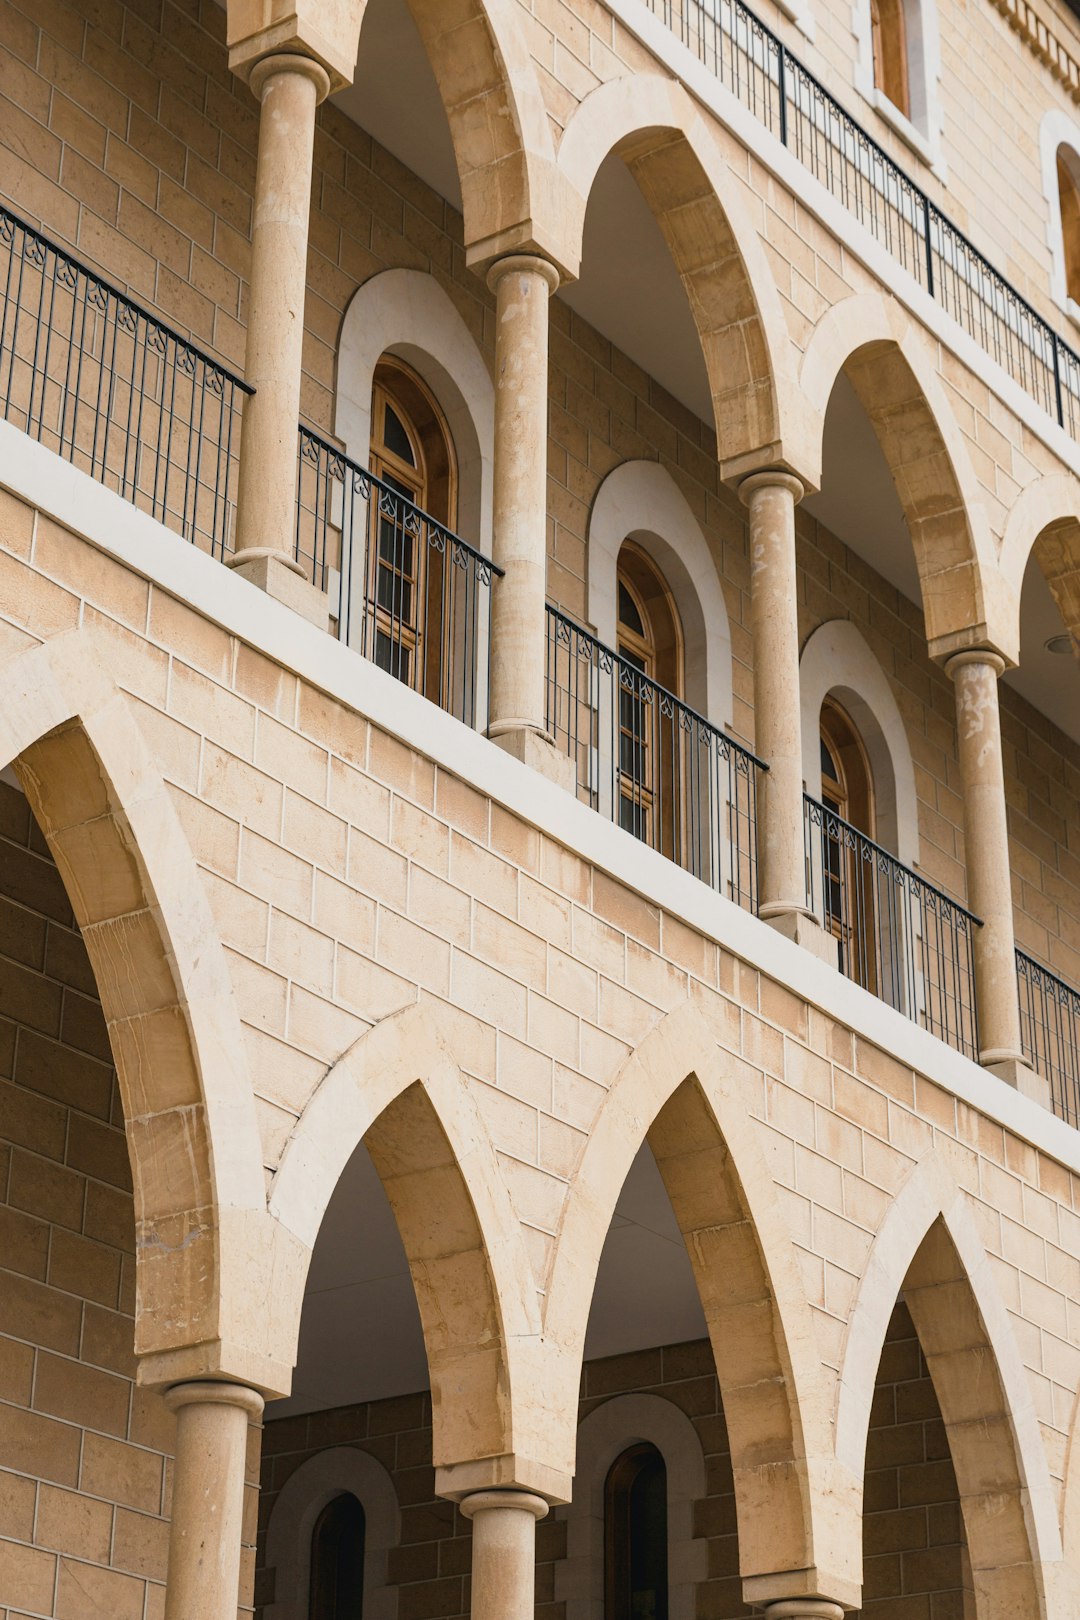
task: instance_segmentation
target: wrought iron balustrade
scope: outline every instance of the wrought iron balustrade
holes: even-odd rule
[[[1016,955],[1023,1051],[1026,1061],[1046,1079],[1050,1088],[1052,1109],[1058,1116],[1080,1129],[1080,992],[1018,949]]]
[[[243,397],[252,392],[240,378],[10,211],[0,207],[0,271],[4,286],[0,323],[0,397],[4,418],[182,536],[220,558],[230,548]]]
[[[575,762],[578,798],[746,909],[756,910],[756,771],[765,768],[754,755],[559,610],[547,607],[546,721],[557,744]]]
[[[491,580],[503,571],[446,526],[415,505],[406,492],[355,463],[313,430],[299,427],[295,554],[309,580],[327,594],[338,638],[413,689],[471,726],[483,724],[486,713]]]
[[[643,0],[646,5],[748,109],[842,202],[933,298],[1071,435],[1080,437],[1080,357],[825,88],[820,81],[741,0]]]
[[[830,809],[804,795],[808,906],[837,941],[840,971],[969,1057],[978,1058],[973,952],[973,931],[979,919]]]

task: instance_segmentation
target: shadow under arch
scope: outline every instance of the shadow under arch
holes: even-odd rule
[[[896,303],[877,294],[858,294],[834,304],[816,324],[803,357],[799,382],[815,423],[815,464],[819,477],[826,412],[839,374],[845,372],[878,438],[898,494],[910,534],[920,583],[927,638],[932,656],[942,656],[959,647],[990,642],[1014,664],[1019,650],[979,487],[959,429],[942,388],[907,316]]]
[[[239,1269],[256,1267],[270,1236],[265,1211],[261,1151],[239,1017],[213,917],[172,803],[123,694],[105,672],[107,649],[98,654],[92,633],[78,629],[7,660],[0,676],[0,767],[12,764],[57,863],[93,967],[117,1072],[133,1179],[137,1266],[136,1348],[144,1381],[223,1372],[271,1390],[282,1387],[270,1340],[243,1309],[251,1284]]]
[[[468,262],[473,263],[535,247],[552,256],[561,271],[575,276],[578,267],[563,223],[567,214],[547,113],[515,0],[407,0],[434,75],[448,123],[460,182]]]
[[[852,1492],[834,1466],[827,1397],[809,1308],[790,1233],[751,1117],[727,1071],[716,1033],[695,1003],[688,1001],[664,1016],[620,1069],[593,1128],[568,1197],[549,1282],[545,1332],[552,1358],[548,1373],[559,1393],[552,1415],[574,1410],[593,1284],[610,1221],[633,1158],[645,1139],[650,1144],[686,1243],[712,1342],[731,1450],[745,1601],[762,1601],[814,1590],[856,1605],[862,1573],[839,1509]]]
[[[613,151],[623,159],[656,219],[684,284],[701,344],[713,402],[721,475],[730,479],[764,466],[783,464],[805,472],[809,440],[802,430],[804,413],[795,378],[791,342],[775,282],[763,248],[716,141],[685,90],[674,81],[647,73],[608,81],[592,91],[571,116],[559,148],[558,163],[581,210],[575,228],[579,253],[588,199],[601,164]]]
[[[531,1265],[484,1120],[451,1050],[461,1028],[444,1006],[422,993],[418,1002],[385,1018],[358,1039],[326,1073],[296,1124],[270,1188],[269,1211],[296,1241],[304,1259],[279,1296],[279,1310],[297,1344],[308,1262],[333,1191],[358,1144],[365,1142],[388,1198],[403,1242],[417,1298],[431,1379],[434,1460],[441,1494],[454,1495],[491,1485],[515,1483],[560,1497],[569,1482],[551,1462],[547,1417],[535,1397],[539,1377],[540,1321]]]
[[[836,1444],[838,1462],[861,1482],[877,1371],[891,1313],[901,1291],[913,1320],[941,1410],[956,1475],[980,1620],[1020,1614],[1065,1620],[1072,1614],[1055,1500],[1029,1381],[984,1247],[962,1193],[941,1154],[934,1149],[915,1166],[890,1207],[872,1247],[851,1311],[838,1388]]]
[[[731,725],[733,700],[732,655],[728,610],[719,576],[700,526],[671,473],[657,461],[631,460],[617,466],[600,483],[589,518],[587,543],[588,611],[600,640],[613,648],[617,643],[617,572],[620,549],[627,539],[636,540],[655,562],[672,593],[685,634],[686,700],[719,727]]]
[[[1002,541],[999,567],[1015,607],[1015,636],[1019,645],[1019,614],[1025,574],[1030,557],[1034,555],[1050,589],[1065,626],[1073,638],[1075,651],[1080,658],[1080,483],[1072,474],[1051,474],[1038,477],[1021,492],[1008,515]]]

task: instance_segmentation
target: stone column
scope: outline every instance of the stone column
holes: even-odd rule
[[[207,1381],[176,1385],[165,1392],[164,1400],[177,1419],[165,1615],[165,1620],[235,1620],[238,1605],[245,1470],[249,1419],[261,1416],[264,1398],[244,1385]]]
[[[546,636],[546,515],[549,298],[559,285],[559,274],[550,262],[537,256],[517,255],[496,261],[488,273],[488,284],[496,295],[496,382],[493,503],[494,561],[506,572],[493,583],[491,618],[491,667],[488,736],[517,757],[561,778],[564,757],[556,755],[546,730],[545,703]]]
[[[549,1512],[546,1500],[530,1492],[506,1489],[475,1492],[460,1502],[461,1513],[473,1522],[471,1620],[533,1620],[535,1601],[535,1523]]]
[[[245,372],[255,394],[244,402],[240,457],[236,551],[230,562],[243,576],[310,616],[327,623],[327,605],[320,591],[317,602],[293,555],[297,453],[315,114],[331,85],[325,69],[310,57],[282,53],[262,59],[251,69],[249,85],[261,104],[252,247]]]
[[[792,475],[778,470],[752,474],[739,485],[739,494],[749,510],[749,528],[754,676],[755,751],[769,767],[758,782],[758,914],[789,937],[807,945],[836,966],[836,943],[815,920],[807,904],[805,852],[795,529],[795,507],[805,491],[801,481]]]
[[[1022,1063],[1009,852],[997,682],[1005,666],[1001,657],[991,651],[973,650],[952,655],[945,667],[955,686],[969,906],[982,921],[973,938],[980,1061],[1017,1083],[1016,1067]]]

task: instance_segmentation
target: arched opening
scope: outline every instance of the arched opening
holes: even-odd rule
[[[366,1521],[362,1505],[353,1494],[345,1492],[332,1499],[320,1512],[312,1533],[309,1620],[363,1620],[365,1536]]]
[[[892,1312],[876,1375],[866,1451],[863,1518],[863,1616],[948,1615],[958,1620],[976,1620],[974,1589],[956,1477],[937,1394],[907,1305],[902,1292]]]
[[[907,31],[904,0],[870,0],[874,84],[905,117],[910,117],[909,66]]]
[[[605,1484],[605,1620],[669,1620],[667,1474],[664,1458],[658,1448],[649,1442],[641,1442],[626,1448],[610,1467]]]
[[[681,698],[683,679],[683,633],[671,592],[656,567],[640,547],[627,541],[620,550],[617,574],[617,652],[620,659],[618,733],[619,823],[625,830],[677,861],[684,843],[683,808],[686,772],[695,762],[685,759],[678,713],[666,696]]]
[[[1056,171],[1061,229],[1061,246],[1063,258],[1066,296],[1076,304],[1080,304],[1080,177],[1080,154],[1072,147],[1064,144],[1058,147],[1056,158]]]

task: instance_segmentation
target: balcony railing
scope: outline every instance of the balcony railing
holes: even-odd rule
[[[7,209],[0,208],[0,267],[4,288],[0,322],[0,395],[4,418],[193,543],[220,557],[228,548],[234,510],[242,399],[252,390],[238,377]]]
[[[825,806],[805,795],[805,840],[808,904],[828,932],[837,937],[840,971],[969,1057],[978,1057],[972,930],[980,924],[974,915]]]
[[[295,553],[309,580],[327,594],[338,638],[416,691],[472,727],[486,717],[491,579],[503,571],[444,525],[415,505],[405,492],[365,470],[309,428],[299,428]]]
[[[1018,949],[1016,953],[1023,1051],[1026,1061],[1047,1080],[1050,1088],[1052,1109],[1060,1117],[1075,1127],[1080,1127],[1080,992]]]
[[[746,909],[756,910],[756,771],[765,768],[755,756],[564,614],[548,606],[546,723],[558,746],[575,762],[578,798]]]
[[[706,67],[840,200],[944,309],[1073,437],[1080,435],[1080,357],[989,262],[786,46],[739,0],[644,0]]]

